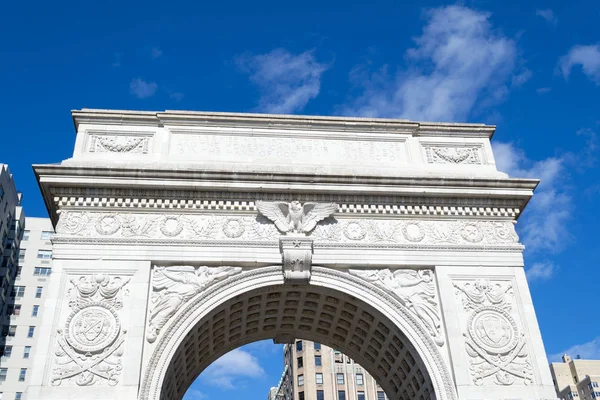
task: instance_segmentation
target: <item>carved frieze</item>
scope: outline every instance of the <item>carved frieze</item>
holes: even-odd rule
[[[230,217],[223,215],[198,214],[106,213],[63,211],[60,216],[55,240],[70,236],[81,238],[138,238],[167,240],[218,240],[277,241],[282,232],[266,217],[249,215]],[[299,219],[296,223],[300,231],[312,227],[308,234],[317,244],[340,243],[359,246],[363,245],[446,246],[503,246],[518,245],[519,240],[512,221],[461,220],[385,219],[333,218],[329,217],[319,221]],[[286,217],[278,223],[284,228],[291,227],[294,223]]]
[[[533,381],[533,374],[524,334],[512,315],[513,293],[511,282],[502,281],[494,282],[487,279],[478,279],[473,281],[455,281],[454,285],[456,294],[468,316],[464,334],[466,351],[470,359],[470,372],[474,383],[478,386],[490,381],[497,385],[508,386],[515,384],[531,385]]]
[[[481,154],[481,146],[453,146],[449,144],[447,145],[423,145],[424,148],[427,162],[431,164],[483,164]]]
[[[439,302],[433,274],[433,270],[427,269],[423,270],[401,269],[392,271],[388,269],[374,270],[350,269],[350,273],[376,285],[390,293],[404,305],[422,324],[424,328],[428,331],[435,343],[439,346],[444,345],[444,337],[442,329],[441,318],[439,307]]]
[[[63,329],[58,330],[57,347],[55,353],[56,358],[51,380],[52,384],[56,386],[69,379],[79,386],[88,386],[100,382],[105,382],[111,386],[117,385],[122,368],[123,346],[126,330],[122,328],[118,312],[123,306],[123,296],[127,295],[127,290],[123,288],[130,280],[104,274],[80,276],[76,279],[71,279],[71,283],[69,307],[72,310]]]
[[[241,272],[241,268],[225,266],[217,267],[199,266],[170,266],[166,267],[156,266],[153,271],[152,284],[153,291],[150,302],[150,311],[148,327],[146,337],[149,342],[153,343],[164,326],[185,303],[214,283]]]
[[[92,153],[94,152],[99,153],[124,153],[147,154],[148,152],[149,137],[117,135],[96,135],[92,134],[89,138],[89,146],[88,151]]]

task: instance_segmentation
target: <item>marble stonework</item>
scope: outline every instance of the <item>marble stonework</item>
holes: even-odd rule
[[[53,239],[53,267],[27,399],[32,400],[95,399],[152,400],[181,398],[195,377],[222,354],[249,342],[270,338],[281,344],[300,338],[316,341],[344,352],[372,374],[391,399],[405,398],[470,399],[550,399],[556,397],[523,268],[523,249],[514,226],[537,184],[537,180],[511,178],[496,169],[490,143],[495,127],[478,124],[425,123],[401,120],[168,111],[148,112],[85,109],[73,112],[77,137],[73,156],[59,164],[33,166],[57,232]]]

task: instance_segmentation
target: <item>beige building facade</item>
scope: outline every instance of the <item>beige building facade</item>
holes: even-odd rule
[[[587,400],[600,399],[600,360],[595,360],[573,359],[568,355],[564,354],[561,362],[550,363],[550,367],[551,373],[557,394],[561,400],[570,400],[574,399]]]
[[[45,290],[51,274],[52,245],[50,239],[53,233],[53,228],[49,218],[31,218],[27,217],[18,250],[18,263],[7,301],[2,310],[2,340],[0,364],[0,391],[2,400],[25,400],[27,387],[31,373],[34,353],[39,335],[38,326],[41,320],[45,294]]]
[[[285,344],[284,349],[285,366],[291,371],[285,377],[290,381],[281,386],[293,388],[291,396],[276,398],[281,400],[388,400],[383,390],[376,381],[364,368],[349,357],[339,351],[316,342],[304,340],[297,340],[292,344]]]

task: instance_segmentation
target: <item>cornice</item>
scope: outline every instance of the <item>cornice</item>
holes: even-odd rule
[[[34,170],[50,214],[56,223],[57,207],[70,205],[169,208],[186,208],[205,207],[201,201],[210,200],[212,205],[224,201],[242,201],[242,207],[253,209],[254,205],[250,203],[257,199],[318,201],[329,200],[348,205],[343,210],[361,213],[396,213],[419,214],[443,213],[454,215],[518,216],[531,197],[539,181],[530,179],[470,179],[435,177],[391,177],[291,174],[276,173],[163,169],[149,169],[114,167],[81,167],[58,165],[34,165]]]
[[[163,111],[141,111],[90,109],[81,110],[72,110],[72,115],[76,130],[81,123],[95,124],[159,126],[228,126],[262,128],[266,128],[360,132],[376,132],[412,134],[418,136],[424,135],[437,136],[476,137],[492,138],[496,126],[481,124],[451,123],[429,123],[396,119],[345,117],[288,115],[184,111],[169,110]]]

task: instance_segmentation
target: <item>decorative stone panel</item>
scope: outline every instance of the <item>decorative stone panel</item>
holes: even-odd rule
[[[129,278],[125,279],[118,276],[113,276],[105,274],[94,274],[70,278],[69,307],[71,311],[63,328],[58,330],[57,344],[55,352],[54,367],[52,372],[51,383],[56,386],[61,385],[65,381],[73,382],[79,386],[87,386],[104,383],[113,386],[118,384],[122,369],[123,344],[125,340],[126,330],[122,325],[119,313],[123,306],[123,298],[129,292],[123,287],[129,282]]]
[[[498,386],[533,385],[533,371],[528,352],[528,348],[523,330],[515,317],[513,308],[514,296],[512,282],[480,278],[466,281],[457,279],[453,283],[457,299],[462,303],[463,309],[467,316],[466,325],[463,325],[466,351],[469,358],[471,379],[475,385],[493,384]]]
[[[423,144],[423,148],[425,153],[426,162],[430,164],[483,164],[482,149],[480,145],[471,146],[448,144],[441,145],[429,144]]]

